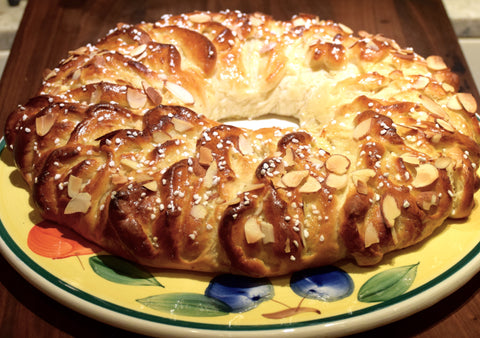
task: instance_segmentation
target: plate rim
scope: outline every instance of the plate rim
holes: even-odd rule
[[[156,315],[145,313],[112,303],[69,284],[39,265],[22,250],[9,234],[0,215],[0,252],[14,269],[28,282],[40,291],[61,304],[97,321],[136,333],[152,335],[165,334],[183,337],[187,331],[197,337],[209,337],[226,333],[233,337],[241,337],[246,333],[261,332],[264,337],[290,336],[305,337],[321,334],[326,336],[352,334],[379,327],[404,318],[430,307],[454,292],[467,283],[480,269],[480,242],[451,267],[426,283],[390,300],[379,303],[348,313],[312,320],[283,324],[249,325],[238,325],[214,324],[172,319]],[[6,148],[5,140],[3,136],[0,140],[0,155]],[[410,306],[412,301],[418,306]]]

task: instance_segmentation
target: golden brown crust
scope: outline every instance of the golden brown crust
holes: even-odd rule
[[[220,13],[198,12],[177,16],[166,16],[155,23],[121,24],[95,44],[76,49],[52,71],[47,72],[38,95],[9,115],[5,132],[7,144],[14,152],[16,164],[33,190],[34,199],[44,218],[63,224],[115,254],[155,267],[214,272],[229,272],[271,277],[313,266],[331,264],[343,258],[353,258],[361,265],[377,264],[387,252],[410,246],[428,237],[446,219],[468,217],[474,204],[473,193],[478,189],[479,125],[476,116],[476,102],[470,94],[458,92],[458,79],[437,55],[423,58],[380,35],[372,35],[362,31],[355,35],[348,27],[302,14],[282,23],[258,12],[250,15],[229,11]],[[228,119],[257,117],[270,113],[297,118],[301,128],[248,130],[217,122]]]

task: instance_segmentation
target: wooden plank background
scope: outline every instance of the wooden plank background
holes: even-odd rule
[[[213,10],[236,9],[246,12],[262,11],[278,19],[286,19],[297,13],[312,13],[322,18],[344,23],[356,31],[365,30],[371,33],[381,33],[396,40],[403,47],[411,47],[419,54],[426,56],[434,54],[442,56],[446,62],[461,78],[461,90],[473,93],[480,103],[478,92],[461,51],[456,37],[440,0],[321,0],[317,1],[299,0],[268,1],[254,0],[167,0],[163,1],[147,0],[29,0],[27,7],[0,84],[0,135],[3,135],[3,128],[6,117],[19,103],[23,103],[37,92],[44,69],[53,67],[71,50],[102,37],[118,22],[134,23],[142,21],[154,21],[164,14],[175,14],[197,10]],[[85,317],[57,303],[34,288],[19,275],[4,259],[0,256],[0,337],[138,337],[131,334]],[[374,330],[356,335],[356,337],[387,336],[432,337],[468,337],[477,335],[480,331],[480,274],[477,275],[463,287],[432,307],[410,317]]]

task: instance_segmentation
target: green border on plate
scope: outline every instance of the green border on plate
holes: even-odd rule
[[[458,262],[446,271],[430,281],[402,295],[388,301],[373,305],[364,309],[355,311],[348,314],[337,315],[320,319],[300,322],[280,324],[262,325],[230,325],[208,324],[178,320],[169,319],[164,317],[147,314],[133,310],[111,303],[96,296],[85,292],[67,283],[52,274],[33,261],[15,242],[10,236],[3,223],[0,215],[0,236],[3,240],[10,251],[30,269],[37,274],[58,288],[69,293],[74,296],[96,306],[118,313],[139,319],[155,323],[159,323],[176,327],[214,330],[219,331],[263,331],[290,328],[299,328],[330,323],[355,317],[373,312],[399,303],[415,296],[435,286],[449,278],[461,269],[480,253],[480,242],[466,255]],[[6,143],[4,137],[0,141],[0,154],[4,151]]]

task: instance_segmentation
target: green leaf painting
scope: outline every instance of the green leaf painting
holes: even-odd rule
[[[394,268],[378,273],[365,282],[360,289],[358,295],[358,300],[364,302],[377,302],[386,301],[403,294],[405,292],[409,289],[415,279],[417,270],[418,263],[416,264]]]
[[[118,257],[109,255],[90,256],[89,263],[95,273],[101,277],[112,282],[129,285],[144,286],[157,286],[164,287],[150,273],[135,264]]]
[[[230,311],[230,307],[224,303],[213,298],[211,298],[201,294],[189,293],[171,293],[167,294],[160,294],[136,300],[140,303],[155,310],[178,315],[197,317],[207,317],[222,316],[228,314]]]

